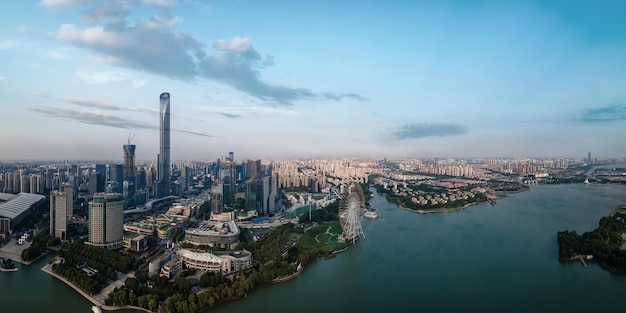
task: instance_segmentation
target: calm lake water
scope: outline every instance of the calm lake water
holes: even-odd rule
[[[626,186],[608,185],[561,185],[557,186],[537,186],[528,191],[498,201],[496,205],[482,204],[449,213],[421,215],[404,210],[386,201],[384,196],[377,195],[370,201],[379,211],[379,219],[363,221],[366,238],[335,258],[328,260],[319,259],[308,266],[301,275],[288,282],[264,286],[256,290],[246,299],[222,305],[212,311],[219,313],[242,312],[380,312],[392,310],[434,312],[603,312],[622,309],[626,277],[612,275],[592,262],[587,269],[578,262],[559,264],[556,237],[557,230],[573,229],[580,233],[594,229],[600,217],[607,215],[615,206],[626,203]],[[3,312],[88,312],[91,304],[69,287],[40,271],[46,260],[42,260],[30,266],[21,266],[18,273],[0,273],[0,305]]]

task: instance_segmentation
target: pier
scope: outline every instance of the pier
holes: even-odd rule
[[[587,263],[585,262],[585,258],[589,258],[588,256],[582,255],[576,255],[572,257],[571,256],[570,260],[579,259],[582,264],[586,269],[587,267]]]

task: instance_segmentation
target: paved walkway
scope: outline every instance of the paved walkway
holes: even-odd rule
[[[11,240],[0,248],[0,257],[5,258],[9,258],[14,261],[25,264],[30,264],[30,262],[23,262],[21,258],[22,251],[31,246],[31,242],[26,242],[21,245],[17,244],[17,240]]]
[[[41,270],[60,280],[81,294],[85,298],[91,302],[95,305],[100,307],[103,309],[110,311],[122,309],[130,309],[139,310],[147,312],[152,312],[146,309],[138,307],[126,305],[122,306],[110,306],[104,305],[104,301],[106,297],[116,286],[118,287],[124,284],[126,277],[134,277],[134,273],[126,274],[118,274],[118,280],[112,283],[93,296],[88,294],[78,287],[63,277],[53,272],[51,264],[46,264]]]

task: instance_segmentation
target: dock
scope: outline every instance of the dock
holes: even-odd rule
[[[571,256],[570,260],[579,259],[582,264],[586,269],[587,267],[587,263],[585,262],[585,258],[592,258],[592,256],[578,255],[576,255],[572,257]]]

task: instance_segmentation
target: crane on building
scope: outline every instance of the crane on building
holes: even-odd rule
[[[132,134],[130,130],[129,132],[128,141],[129,146],[130,145],[132,140],[133,140],[136,134]]]

